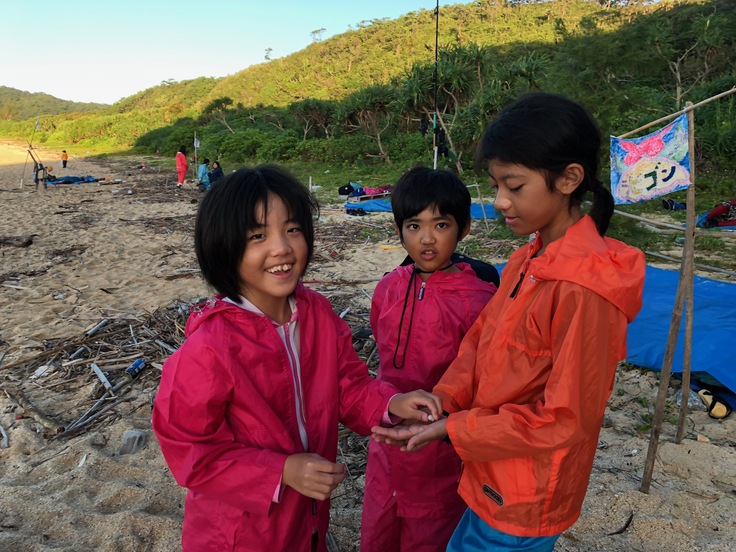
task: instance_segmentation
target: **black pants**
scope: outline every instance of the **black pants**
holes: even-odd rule
[[[66,168],[67,166],[67,160],[62,160],[62,168]]]

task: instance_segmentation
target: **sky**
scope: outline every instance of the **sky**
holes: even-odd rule
[[[252,65],[266,62],[266,48],[272,48],[271,59],[284,57],[313,43],[313,31],[324,29],[322,40],[357,27],[361,21],[396,17],[422,9],[435,10],[437,0],[301,0],[65,0],[1,0],[0,37],[0,85],[30,92],[43,92],[64,100],[110,104],[168,80],[182,81],[200,77],[222,77],[236,73]],[[440,2],[440,6],[452,4],[457,2]]]

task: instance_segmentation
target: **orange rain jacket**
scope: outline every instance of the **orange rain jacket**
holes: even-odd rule
[[[645,264],[643,252],[616,240],[600,237],[592,219],[587,215],[567,230],[565,236],[548,245],[543,255],[532,257],[542,247],[538,240],[514,252],[503,272],[501,286],[464,338],[457,357],[433,391],[442,397],[445,410],[451,413],[446,423],[449,436],[464,465],[458,492],[473,511],[494,529],[514,535],[531,537],[559,535],[577,520],[585,496],[606,404],[613,387],[617,362],[625,357],[626,328],[641,308]]]

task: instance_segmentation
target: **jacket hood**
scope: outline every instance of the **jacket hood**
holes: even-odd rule
[[[232,311],[231,315],[236,316],[238,311],[247,312],[230,302],[224,300],[223,296],[218,294],[204,302],[195,305],[191,307],[189,316],[186,323],[185,330],[185,337],[188,338],[207,320],[211,317],[225,311]]]
[[[643,252],[620,241],[599,235],[594,222],[590,216],[584,215],[582,219],[569,228],[564,237],[548,245],[544,255],[532,260],[530,275],[537,280],[557,280],[568,281],[585,287],[601,296],[614,305],[626,315],[628,322],[632,321],[642,307],[642,293],[645,274],[645,260]],[[534,243],[529,246],[527,255],[529,259],[542,245]]]
[[[221,294],[217,294],[206,301],[198,304],[191,307],[190,314],[185,327],[185,337],[189,337],[207,320],[211,317],[222,313],[226,316],[240,316],[253,317],[257,319],[263,319],[270,326],[271,320],[257,313],[246,310],[226,300]],[[299,283],[294,293],[297,301],[305,297],[303,284]]]
[[[426,283],[432,286],[441,289],[446,287],[453,292],[474,292],[481,288],[491,285],[495,290],[495,285],[484,282],[480,280],[469,263],[461,262],[454,265],[460,270],[460,273],[449,273],[438,271],[431,274]],[[399,276],[401,282],[408,282],[412,276],[414,264],[400,266],[395,269]]]

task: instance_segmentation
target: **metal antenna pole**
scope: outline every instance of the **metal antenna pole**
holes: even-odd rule
[[[435,33],[435,54],[434,73],[433,77],[434,83],[434,106],[433,129],[433,168],[437,170],[438,156],[438,139],[437,116],[438,77],[438,47],[439,25],[439,0],[436,1],[435,17],[436,26]]]

